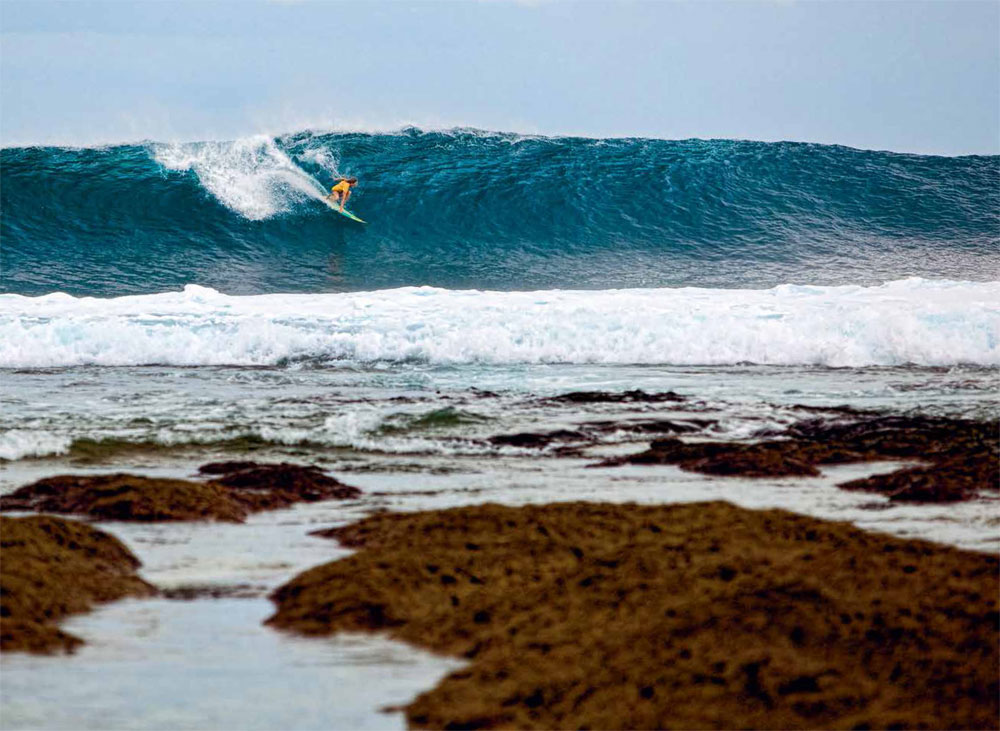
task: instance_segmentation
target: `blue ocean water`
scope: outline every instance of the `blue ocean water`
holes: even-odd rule
[[[868,285],[909,277],[980,281],[1000,278],[1000,156],[941,157],[868,151],[828,145],[711,140],[595,139],[535,137],[460,129],[434,132],[407,129],[391,134],[301,132],[277,137],[261,136],[226,142],[127,145],[98,148],[6,148],[0,154],[0,291],[33,296],[59,291],[76,296],[110,297],[168,291],[195,284],[230,294],[358,291],[415,285],[498,290],[698,287],[767,289],[781,284]],[[341,173],[361,179],[349,206],[370,223],[364,227],[333,215],[317,199]]]

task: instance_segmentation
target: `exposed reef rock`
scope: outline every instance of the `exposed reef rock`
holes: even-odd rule
[[[81,514],[100,519],[142,521],[212,520],[241,522],[252,512],[286,507],[296,502],[354,498],[361,494],[360,489],[343,484],[314,467],[285,464],[259,464],[251,462],[205,464],[200,471],[222,475],[207,482],[137,476],[128,474],[92,475],[64,475],[43,479],[20,488],[11,495],[0,497],[0,510],[13,510]]]
[[[231,473],[256,468],[261,465],[253,461],[224,461],[220,462],[205,463],[198,468],[198,473],[214,475]]]
[[[883,492],[895,501],[924,502],[950,502],[975,497],[979,490],[1000,490],[1000,427],[994,423],[927,417],[878,416],[854,412],[848,422],[811,419],[795,425],[782,432],[770,432],[783,439],[750,443],[720,442],[687,442],[674,438],[654,441],[645,452],[607,459],[592,466],[605,467],[626,464],[674,464],[686,470],[716,475],[769,476],[819,475],[818,465],[896,459],[918,459],[931,464],[842,484],[843,489]]]
[[[622,464],[675,464],[686,470],[718,475],[771,476],[814,476],[820,474],[809,457],[799,446],[789,442],[776,442],[753,444],[746,444],[715,442],[683,442],[679,438],[652,441],[649,449],[642,453],[611,458],[593,466],[614,466]]]
[[[46,478],[22,487],[7,496],[0,497],[0,509],[87,515],[98,519],[142,521],[199,520],[243,521],[248,511],[230,493],[215,484],[176,479],[154,478],[118,473],[102,475],[63,475]]]
[[[684,434],[696,432],[718,423],[714,420],[701,419],[666,420],[662,419],[642,419],[618,422],[610,421],[597,421],[581,423],[576,429],[561,429],[543,432],[525,432],[492,436],[486,441],[496,446],[511,446],[525,448],[544,448],[554,444],[576,443],[583,445],[592,445],[600,442],[606,435],[618,433],[625,434]]]
[[[641,390],[632,390],[623,392],[585,391],[571,392],[548,398],[542,400],[548,403],[587,404],[602,403],[658,403],[687,401],[686,397],[671,391],[656,393],[648,393]]]
[[[327,475],[316,466],[301,466],[287,463],[273,464],[257,464],[250,462],[235,462],[224,470],[221,463],[206,465],[215,469],[221,476],[214,479],[214,483],[231,490],[252,511],[280,508],[301,501],[312,502],[331,499],[343,500],[356,498],[361,495],[361,490],[343,483]]]
[[[129,596],[149,596],[157,591],[135,573],[140,562],[117,538],[81,523],[50,516],[31,516],[20,518],[0,517],[0,648],[4,651],[24,651],[37,652],[70,651],[82,643],[80,639],[58,629],[54,624],[68,614],[88,611],[95,603],[110,601]]]
[[[989,459],[971,460],[959,458],[939,462],[933,465],[900,470],[889,474],[877,475],[840,484],[841,488],[849,490],[861,490],[885,494],[893,502],[957,502],[975,497],[980,489],[996,489],[997,462]]]
[[[513,508],[491,505],[409,514],[381,514],[325,533],[360,552],[303,573],[272,594],[278,608],[269,625],[306,634],[380,630],[428,649],[466,658],[471,662],[405,707],[410,726],[422,728],[998,728],[998,561],[997,557],[863,532],[849,524],[821,521],[778,510],[750,511],[720,502],[657,507],[572,503]]]
[[[203,599],[241,598],[252,598],[265,595],[266,586],[242,583],[233,585],[203,584],[184,585],[161,589],[160,593],[163,598],[182,601],[189,601]]]
[[[492,436],[488,441],[492,444],[498,446],[510,446],[524,448],[540,448],[545,447],[555,442],[574,442],[587,440],[587,436],[584,432],[577,430],[567,430],[563,429],[546,432],[529,432]]]

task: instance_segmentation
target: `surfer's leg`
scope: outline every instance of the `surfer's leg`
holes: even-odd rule
[[[351,190],[346,190],[342,195],[340,206],[340,210],[343,211],[347,201],[351,194]]]

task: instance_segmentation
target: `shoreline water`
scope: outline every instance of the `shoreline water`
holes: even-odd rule
[[[836,490],[833,483],[901,466],[897,464],[847,465],[825,470],[821,478],[750,479],[705,477],[666,467],[631,467],[596,486],[593,469],[585,472],[583,460],[555,460],[559,471],[577,472],[579,476],[554,485],[553,475],[539,475],[531,460],[522,458],[520,467],[497,465],[493,474],[483,471],[484,463],[453,475],[388,472],[353,472],[340,475],[365,489],[363,498],[347,503],[313,503],[252,517],[247,525],[96,523],[126,541],[145,562],[140,574],[163,589],[194,591],[192,601],[160,599],[112,604],[69,621],[63,628],[83,636],[88,644],[72,658],[4,659],[5,697],[18,698],[17,688],[59,698],[57,712],[5,701],[7,726],[40,728],[59,727],[59,719],[74,716],[87,727],[163,727],[198,727],[221,711],[223,699],[256,687],[270,699],[278,696],[270,674],[241,672],[240,666],[270,656],[269,669],[290,663],[298,687],[288,686],[283,701],[265,705],[263,715],[250,718],[229,710],[220,720],[256,728],[274,728],[267,718],[304,728],[344,725],[343,708],[331,715],[314,705],[315,693],[343,693],[356,682],[363,693],[350,692],[351,723],[367,728],[399,727],[399,718],[378,713],[380,706],[404,704],[454,667],[379,639],[287,641],[259,623],[271,613],[265,594],[297,572],[352,552],[307,534],[313,530],[347,524],[387,509],[397,514],[494,502],[525,505],[584,499],[655,505],[724,496],[757,509],[784,502],[800,492],[814,493],[813,510],[844,519],[869,517],[883,531],[916,537],[941,528],[964,511],[989,509],[989,502],[934,507],[918,506],[871,510],[872,497]],[[190,672],[214,674],[201,688],[176,686],[177,679]],[[178,465],[160,470],[161,476],[190,476],[192,468]],[[996,539],[974,547],[987,555],[997,555]],[[227,598],[226,589],[241,586],[245,596]],[[78,684],[82,667],[95,685]],[[496,484],[498,474],[507,474],[507,489]],[[206,666],[205,648],[212,648],[214,660]],[[74,692],[60,691],[61,683],[73,683]],[[118,469],[108,465],[90,468],[92,472]],[[907,515],[923,514],[923,520],[907,520]],[[137,677],[149,685],[136,686]],[[293,669],[304,664],[305,674]]]
[[[783,508],[826,519],[847,520],[866,530],[957,545],[990,556],[1000,551],[1000,498],[989,492],[964,502],[935,505],[899,505],[878,494],[845,491],[835,486],[875,473],[890,473],[919,462],[909,459],[823,466],[816,477],[721,477],[680,470],[676,465],[627,465],[601,470],[588,467],[606,458],[639,453],[663,430],[685,429],[682,440],[750,444],[818,418],[833,424],[873,417],[864,414],[908,414],[911,419],[972,416],[995,421],[991,393],[998,374],[992,369],[665,368],[661,367],[568,366],[463,369],[398,366],[364,369],[93,367],[7,373],[4,426],[44,431],[65,440],[67,453],[9,461],[0,468],[0,493],[57,473],[88,474],[131,472],[158,477],[190,479],[202,463],[227,459],[313,463],[364,491],[360,498],[344,502],[319,502],[249,517],[247,525],[96,523],[125,541],[146,565],[139,574],[161,587],[195,598],[111,604],[64,624],[88,643],[73,658],[4,659],[5,698],[42,689],[60,711],[3,701],[25,727],[56,727],[71,713],[97,727],[194,726],[215,715],[223,699],[251,688],[276,699],[262,717],[308,728],[347,722],[344,716],[331,717],[297,692],[309,688],[324,697],[359,684],[350,722],[366,728],[399,727],[403,718],[378,713],[379,706],[406,704],[455,666],[381,639],[335,640],[332,645],[281,639],[260,624],[270,613],[267,593],[299,572],[348,553],[308,532],[348,524],[385,510],[400,514],[498,503],[517,506],[584,501],[657,505],[721,499],[751,509]],[[241,667],[266,656],[266,666],[288,667],[298,686],[276,694],[267,673],[247,673]],[[96,681],[87,693],[67,690],[84,666]],[[201,688],[177,685],[179,678],[204,672],[214,674]],[[204,653],[221,633],[225,639],[207,666]],[[178,710],[176,693],[189,694],[190,713]],[[361,665],[348,681],[343,668]]]

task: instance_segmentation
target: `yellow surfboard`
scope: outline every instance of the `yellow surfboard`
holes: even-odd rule
[[[327,197],[324,197],[323,200],[331,209],[344,216],[359,223],[367,223],[355,215],[345,208],[346,209],[341,209],[339,203],[335,203]]]

